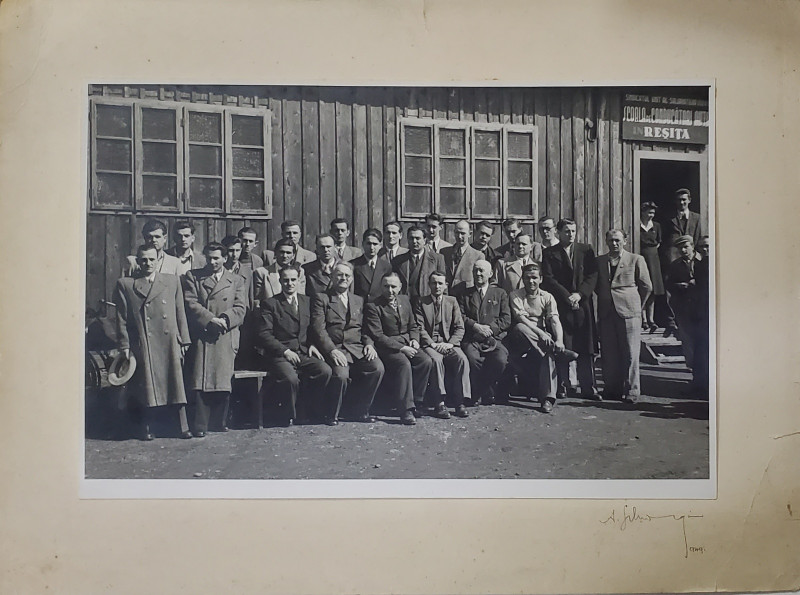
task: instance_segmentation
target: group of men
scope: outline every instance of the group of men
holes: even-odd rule
[[[317,235],[313,252],[303,247],[300,223],[284,220],[275,248],[258,253],[258,234],[249,226],[196,252],[192,224],[184,220],[173,225],[174,246],[166,250],[167,228],[160,220],[147,220],[136,257],[128,257],[116,294],[120,350],[135,355],[139,365],[131,389],[140,393],[141,437],[152,439],[147,413],[154,406],[171,405],[177,408],[181,437],[204,436],[209,429],[225,432],[234,367],[268,371],[270,398],[275,398],[283,425],[317,422],[336,426],[340,419],[372,423],[375,394],[408,426],[422,415],[469,417],[468,407],[504,401],[516,385],[550,412],[558,399],[576,390],[586,399],[616,398],[635,403],[639,395],[640,310],[652,286],[642,257],[625,250],[626,234],[614,228],[605,234],[608,253],[596,258],[592,246],[577,242],[577,223],[545,217],[538,222],[541,242],[523,232],[519,220],[503,221],[507,242],[496,249],[490,245],[495,230],[490,223],[478,223],[474,242],[469,221],[456,222],[453,245],[441,238],[442,218],[430,213],[423,225],[392,222],[364,231],[360,248],[349,244],[350,229],[346,219],[332,220],[329,233]],[[603,396],[596,389],[594,367],[598,336],[602,350]],[[186,390],[196,394],[191,430],[186,415]]]

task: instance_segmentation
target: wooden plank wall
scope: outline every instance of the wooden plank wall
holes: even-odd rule
[[[695,152],[693,146],[626,142],[621,141],[621,90],[611,89],[574,88],[494,88],[312,87],[260,86],[224,88],[165,86],[138,87],[94,85],[89,94],[246,106],[267,106],[272,112],[273,219],[263,220],[236,217],[196,219],[196,248],[250,224],[259,234],[260,248],[273,245],[280,236],[280,223],[287,218],[301,221],[306,246],[313,249],[314,238],[335,216],[349,220],[356,245],[366,227],[379,227],[398,216],[397,175],[397,122],[402,116],[427,117],[467,121],[519,123],[538,126],[538,216],[569,217],[578,221],[579,241],[589,242],[601,253],[605,251],[603,235],[610,226],[633,231],[633,150],[644,149]],[[99,298],[110,298],[125,255],[136,249],[145,215],[89,214],[87,233],[87,305],[96,305]],[[505,241],[498,225],[493,244]],[[451,238],[453,224],[445,225],[445,236]],[[174,223],[174,215],[161,218]]]

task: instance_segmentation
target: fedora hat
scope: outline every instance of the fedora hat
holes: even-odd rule
[[[108,382],[113,386],[120,386],[128,382],[133,375],[136,369],[136,360],[132,352],[127,359],[121,350],[113,360],[108,371]]]

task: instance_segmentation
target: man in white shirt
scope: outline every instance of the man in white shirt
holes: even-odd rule
[[[361,249],[347,244],[347,240],[350,235],[349,223],[344,218],[337,218],[330,222],[330,233],[334,240],[335,252],[337,260],[349,262],[361,255],[362,251]]]
[[[170,255],[176,257],[180,261],[179,270],[179,274],[183,275],[190,270],[203,268],[207,261],[201,252],[194,250],[195,233],[193,223],[183,220],[175,223],[173,227],[173,237],[174,245],[165,252]]]
[[[167,230],[166,226],[162,221],[154,219],[148,219],[144,224],[141,232],[146,246],[155,249],[156,255],[155,271],[164,274],[181,275],[181,266],[179,259],[166,253],[165,249],[167,241]],[[135,275],[138,271],[138,264],[136,255],[130,255],[126,259],[123,269],[122,277],[130,277]]]
[[[295,248],[294,255],[292,263],[301,266],[316,259],[316,255],[313,251],[305,249],[301,244],[302,233],[300,223],[294,220],[286,220],[281,223],[281,238],[287,240],[291,241]],[[262,254],[262,258],[264,262],[263,266],[267,267],[274,263],[277,256],[272,250],[266,249]]]
[[[399,255],[406,253],[408,249],[400,245],[403,231],[400,223],[396,221],[391,221],[384,224],[383,245],[378,254],[385,257],[390,262]]]
[[[427,247],[435,253],[440,253],[443,248],[451,246],[452,244],[440,238],[441,228],[441,218],[438,214],[433,213],[426,215],[425,222],[428,232]]]

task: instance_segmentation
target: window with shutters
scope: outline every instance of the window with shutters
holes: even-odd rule
[[[399,176],[400,216],[406,218],[417,218],[431,212],[453,219],[499,220],[510,217],[533,221],[537,213],[537,157],[536,130],[534,126],[438,120],[413,118],[401,118],[399,124]]]
[[[248,108],[120,98],[93,98],[90,107],[90,210],[94,212],[115,211],[157,213],[186,213],[194,216],[231,214],[267,218],[271,216],[271,182],[270,111],[264,108]]]

